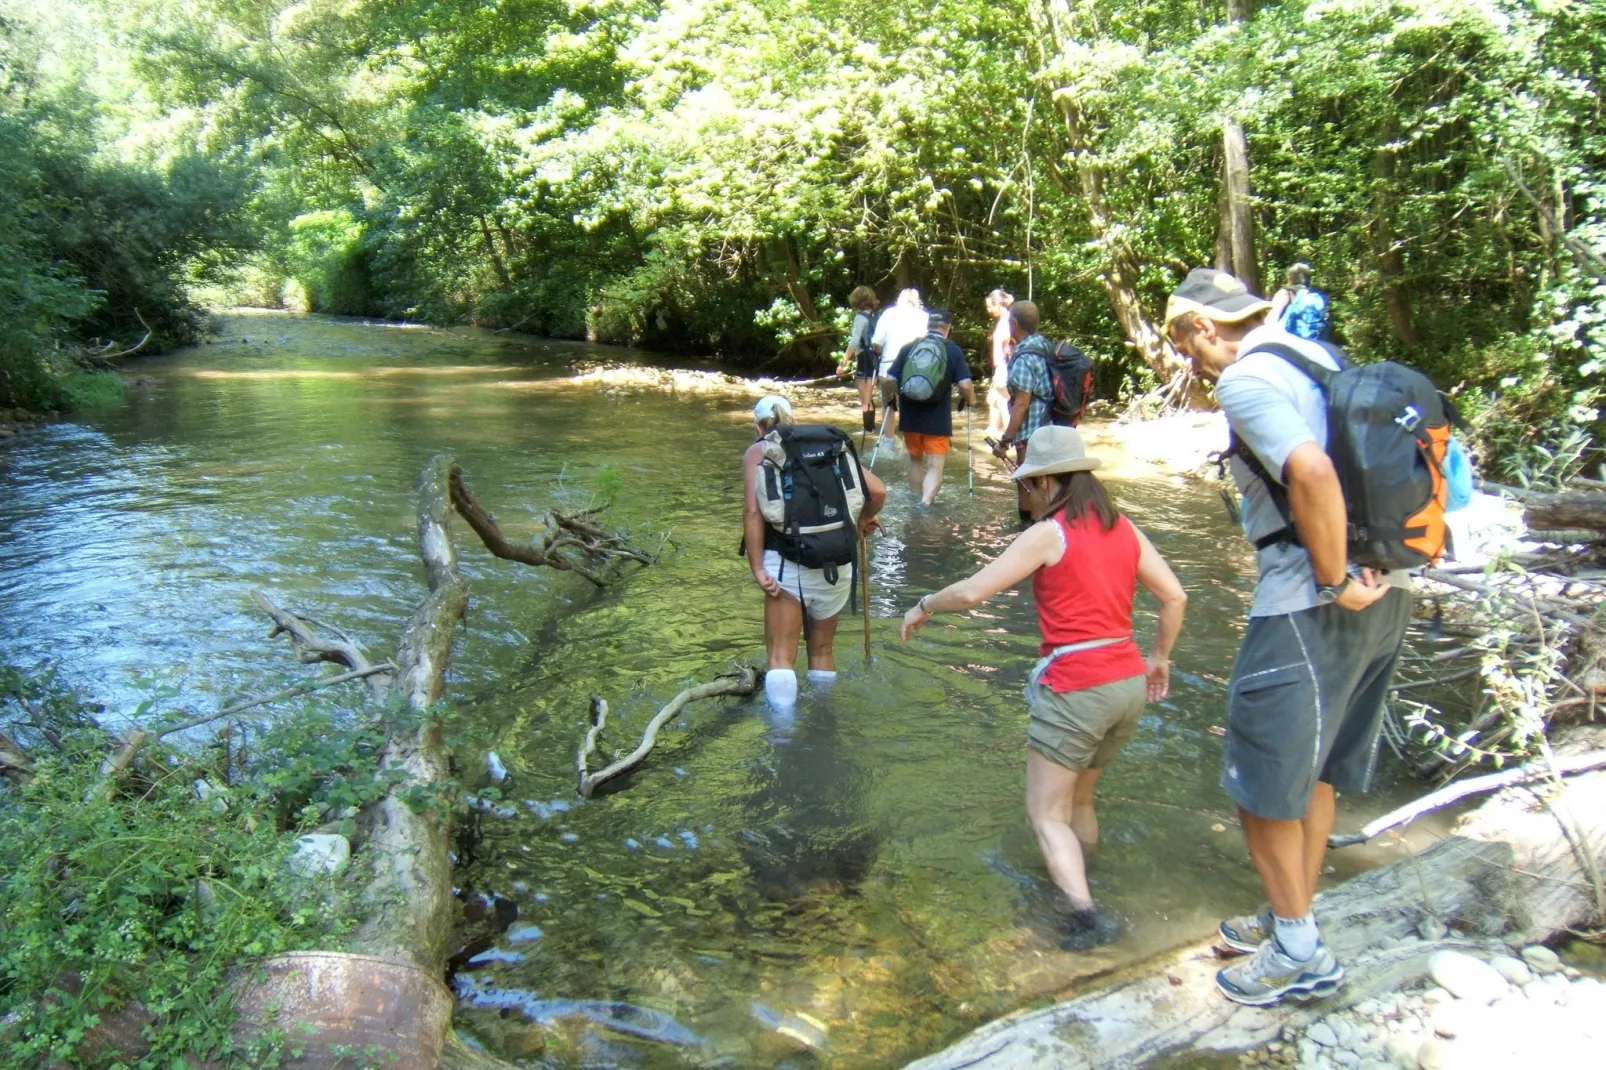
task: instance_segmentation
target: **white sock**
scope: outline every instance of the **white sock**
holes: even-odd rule
[[[795,671],[791,669],[773,669],[766,672],[764,682],[766,697],[772,705],[779,709],[790,708],[796,704],[798,692],[798,683]]]
[[[1297,961],[1306,961],[1313,957],[1320,944],[1319,929],[1313,913],[1308,913],[1301,918],[1289,919],[1273,915],[1276,940],[1286,955]]]
[[[833,670],[811,669],[807,673],[808,680],[811,685],[822,689],[831,687],[837,677],[837,672]]]

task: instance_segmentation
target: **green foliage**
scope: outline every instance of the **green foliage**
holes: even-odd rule
[[[364,248],[362,226],[348,210],[337,209],[303,214],[290,222],[291,237],[286,252],[286,264],[289,274],[303,287],[306,308],[313,311],[359,316],[370,311],[372,302],[366,252]]]
[[[125,393],[125,384],[121,376],[110,372],[73,372],[61,377],[60,386],[69,408],[78,410],[114,404],[122,400]]]
[[[0,1019],[0,1062],[17,1067],[96,1057],[91,1031],[98,1020],[134,998],[156,1017],[147,1033],[152,1049],[140,1067],[169,1067],[187,1053],[230,1055],[230,971],[278,951],[333,946],[353,923],[357,881],[351,876],[312,885],[291,875],[283,863],[297,833],[385,790],[372,774],[379,737],[315,705],[267,725],[225,755],[166,751],[150,755],[113,799],[91,791],[108,742],[80,701],[50,681],[0,669],[0,692],[27,723],[6,727],[35,756],[36,776],[24,786],[0,790],[0,851],[8,861],[0,890]],[[192,784],[203,777],[222,790],[201,802]]]

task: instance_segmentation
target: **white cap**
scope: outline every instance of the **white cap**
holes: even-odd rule
[[[784,397],[777,395],[767,395],[759,400],[754,408],[753,414],[755,422],[767,420],[778,420],[792,415],[792,409],[789,401]]]

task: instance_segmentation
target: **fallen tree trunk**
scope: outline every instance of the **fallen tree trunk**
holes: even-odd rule
[[[1525,521],[1530,529],[1558,530],[1577,529],[1598,533],[1606,530],[1606,493],[1595,491],[1571,491],[1552,493],[1525,490],[1519,495],[1524,507]]]
[[[1554,797],[1543,801],[1527,788],[1509,788],[1463,819],[1453,834],[1419,854],[1359,876],[1318,896],[1315,906],[1325,940],[1345,965],[1349,979],[1335,998],[1304,1004],[1251,1009],[1228,1002],[1215,990],[1214,973],[1221,965],[1210,941],[1172,952],[1131,968],[1100,989],[1043,1010],[1022,1012],[988,1025],[944,1051],[911,1064],[907,1070],[1021,1070],[1052,1067],[1067,1070],[1125,1070],[1185,1050],[1242,1050],[1273,1040],[1284,1025],[1301,1026],[1342,1007],[1412,981],[1426,972],[1428,953],[1442,946],[1478,947],[1475,939],[1424,944],[1413,937],[1422,920],[1431,919],[1466,932],[1528,944],[1587,921],[1597,909],[1591,881],[1549,805],[1564,809],[1577,820],[1580,845],[1598,865],[1606,860],[1606,772],[1594,771],[1569,779]],[[1606,729],[1591,726],[1575,731],[1571,741],[1583,750],[1606,744]]]

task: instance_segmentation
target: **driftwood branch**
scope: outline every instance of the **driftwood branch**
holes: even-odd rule
[[[1550,777],[1574,774],[1606,766],[1606,750],[1554,759],[1537,761],[1512,769],[1455,782],[1380,817],[1369,823],[1356,833],[1329,836],[1329,848],[1345,847],[1363,843],[1384,832],[1470,796],[1490,792],[1518,784]]]
[[[130,356],[140,351],[150,340],[154,333],[153,329],[144,320],[136,307],[134,313],[146,333],[138,343],[127,349],[114,353],[105,353],[99,354],[101,360],[110,361]]]
[[[629,545],[623,537],[591,522],[589,512],[573,515],[550,511],[546,535],[538,542],[526,545],[517,544],[508,539],[497,522],[467,487],[460,468],[452,464],[449,480],[452,505],[479,537],[488,551],[497,557],[533,566],[543,566],[573,572],[599,587],[608,582],[592,566],[592,562],[626,558],[651,565],[655,558]],[[585,564],[568,555],[569,549],[585,554]]]
[[[213,713],[199,715],[171,725],[160,726],[153,732],[156,739],[238,714],[253,708],[322,689],[353,680],[366,678],[379,673],[393,673],[397,667],[387,661],[378,664],[303,683],[271,694],[240,702]]]
[[[344,665],[352,670],[364,673],[375,698],[382,700],[388,695],[391,683],[390,674],[381,672],[368,673],[374,666],[363,650],[342,631],[336,639],[327,639],[317,634],[315,622],[282,609],[262,589],[252,589],[251,596],[258,605],[276,624],[269,637],[284,633],[289,634],[301,660],[305,662],[328,661]]]
[[[722,676],[711,682],[685,689],[664,706],[648,725],[641,742],[634,751],[594,774],[589,773],[588,761],[596,746],[596,741],[607,715],[607,704],[599,698],[593,698],[592,723],[578,757],[579,795],[590,798],[598,786],[625,773],[642,762],[654,747],[659,730],[691,702],[721,695],[750,695],[759,687],[759,672],[752,666],[744,666],[736,673]]]
[[[33,764],[25,749],[18,744],[6,733],[0,731],[0,775],[16,783],[25,783],[32,778],[34,771]]]

